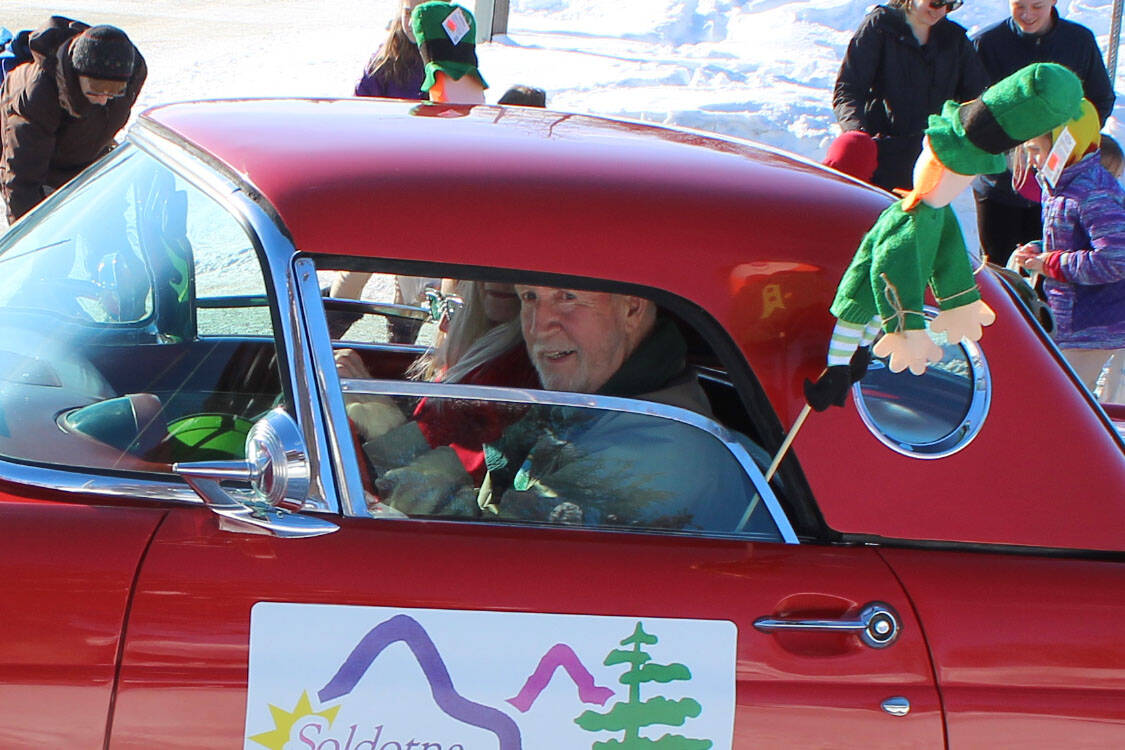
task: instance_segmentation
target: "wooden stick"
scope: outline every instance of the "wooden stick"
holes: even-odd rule
[[[770,482],[800,429],[811,411],[811,406],[806,403],[799,414],[773,460],[765,476],[766,482]]]

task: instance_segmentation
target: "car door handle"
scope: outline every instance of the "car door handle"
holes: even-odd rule
[[[893,608],[888,604],[881,602],[870,602],[863,607],[855,619],[794,619],[762,617],[754,621],[753,626],[761,632],[770,633],[790,631],[806,631],[855,633],[864,644],[872,648],[880,649],[891,645],[897,638],[901,630],[901,621]]]

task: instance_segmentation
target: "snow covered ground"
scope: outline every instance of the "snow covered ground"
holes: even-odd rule
[[[871,3],[867,0],[511,0],[508,34],[478,48],[482,71],[491,85],[488,101],[495,101],[510,84],[523,83],[546,88],[552,109],[613,115],[719,132],[759,141],[819,160],[836,131],[831,110],[831,89],[849,37]],[[138,104],[142,106],[183,99],[249,96],[348,96],[367,58],[385,36],[386,22],[397,12],[398,0],[76,0],[69,2],[3,0],[0,24],[12,29],[35,27],[53,12],[95,23],[111,23],[125,28],[147,58],[151,74]],[[1109,40],[1112,0],[1058,0],[1060,15],[1092,28],[1104,52]],[[1006,16],[1007,2],[970,0],[951,17],[972,32]],[[975,221],[969,193],[955,203],[971,247],[975,242]],[[1120,101],[1107,129],[1121,140],[1125,102]]]

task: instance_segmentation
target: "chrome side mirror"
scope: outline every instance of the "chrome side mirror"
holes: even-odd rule
[[[219,461],[175,463],[171,470],[181,475],[219,518],[220,527],[224,530],[271,535],[283,538],[298,538],[321,535],[337,530],[337,525],[325,519],[298,513],[307,498],[310,484],[310,470],[303,439],[293,418],[281,408],[276,408],[254,424],[246,439],[246,461]],[[238,482],[243,488],[223,488],[222,482]]]

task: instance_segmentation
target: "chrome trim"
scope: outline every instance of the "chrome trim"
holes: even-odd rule
[[[204,501],[186,484],[166,480],[151,480],[121,475],[88,474],[73,470],[50,468],[25,464],[0,458],[0,479],[25,486],[57,491],[69,494],[88,494],[107,497],[162,501],[199,505]]]
[[[305,257],[294,259],[293,271],[298,287],[298,314],[303,316],[308,343],[306,355],[314,362],[311,372],[315,377],[315,383],[322,399],[323,417],[327,435],[328,458],[338,477],[342,478],[339,507],[348,516],[367,516],[368,512],[358,464],[355,459],[354,446],[335,364],[331,339],[329,335],[325,309],[321,298],[314,260]]]
[[[901,621],[896,612],[890,605],[878,601],[865,604],[855,619],[798,619],[763,617],[756,619],[753,624],[755,629],[768,634],[790,631],[853,633],[867,646],[874,649],[886,648],[896,641],[901,631]]]
[[[268,307],[269,299],[263,295],[246,295],[219,295],[208,297],[196,297],[196,308],[207,309],[248,308],[253,307]]]
[[[421,307],[394,303],[390,303],[321,296],[325,307],[331,307],[335,310],[346,310],[368,314],[374,314],[425,321],[432,320],[431,314],[428,309]]]
[[[885,433],[871,414],[865,402],[862,391],[862,380],[852,385],[852,393],[858,414],[867,428],[879,441],[896,452],[909,457],[927,460],[940,459],[958,452],[968,446],[978,435],[990,410],[992,387],[990,370],[979,343],[963,340],[959,343],[969,363],[972,393],[969,405],[959,424],[943,438],[927,443],[909,443],[896,440]],[[932,320],[938,312],[936,308],[927,305],[924,309],[928,320]],[[879,359],[872,359],[872,366],[883,366]]]
[[[244,462],[201,462],[196,464],[185,464],[177,469],[204,501],[207,508],[218,517],[220,530],[236,533],[262,534],[285,539],[305,538],[327,534],[339,530],[338,525],[326,519],[294,512],[276,507],[252,495],[243,501],[221,487],[220,481],[227,479],[245,479],[251,473]],[[236,465],[241,463],[243,468],[240,472]]]
[[[905,716],[910,712],[911,706],[910,702],[906,697],[900,696],[894,696],[888,698],[881,702],[881,708],[887,713],[897,717]]]
[[[663,403],[602,395],[474,385],[374,379],[357,379],[341,378],[340,389],[343,393],[362,395],[392,395],[418,397],[428,396],[473,400],[576,407],[654,416],[682,423],[709,433],[723,444],[730,451],[754,485],[758,495],[765,504],[785,543],[798,544],[797,536],[760,469],[737,439],[734,432],[711,419],[696,412]]]

